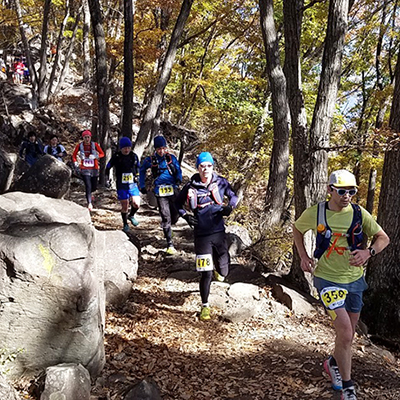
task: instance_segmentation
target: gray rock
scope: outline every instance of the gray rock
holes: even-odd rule
[[[104,272],[104,283],[106,291],[106,303],[118,306],[123,305],[128,298],[132,290],[132,283],[137,279],[138,261],[138,250],[131,242],[126,234],[121,231],[96,231],[96,246],[97,258],[99,261],[99,266]]]
[[[56,366],[48,367],[46,371],[45,389],[41,395],[40,400],[90,400],[90,393],[91,385],[89,372],[81,365],[77,364],[60,364]]]
[[[5,377],[3,377],[0,373],[0,399],[3,400],[20,400],[21,398],[13,387],[6,381]]]
[[[163,400],[156,385],[152,381],[148,382],[146,379],[137,384],[134,388],[128,392],[124,399],[125,400]]]
[[[228,225],[226,228],[228,248],[229,253],[231,257],[237,257],[241,252],[252,244],[252,241],[248,232],[247,229],[239,225]]]
[[[14,164],[11,159],[9,155],[0,148],[0,193],[4,193],[9,187],[11,183],[13,168],[14,170]]]
[[[92,375],[98,375],[105,363],[103,335],[105,304],[105,295],[103,279],[104,274],[99,268],[99,263],[96,257],[96,231],[92,226],[88,211],[74,203],[63,200],[51,199],[41,195],[13,192],[0,196],[0,336],[5,347],[12,349],[22,348],[23,352],[14,361],[11,375],[16,376],[23,374],[31,376],[49,366],[65,362],[82,363]]]
[[[12,191],[20,191],[28,193],[39,193],[49,197],[61,199],[68,191],[70,185],[71,171],[64,163],[49,155],[44,155],[38,159],[38,160],[26,173],[22,175],[20,179],[14,183],[10,189]]]
[[[291,310],[298,314],[304,315],[308,315],[315,311],[314,307],[308,302],[304,296],[294,290],[287,287],[281,284],[275,284],[272,289],[272,295],[280,302],[286,306]]]

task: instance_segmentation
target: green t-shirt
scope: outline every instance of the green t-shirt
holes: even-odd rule
[[[355,281],[363,275],[363,268],[351,266],[349,262],[349,258],[350,254],[349,250],[345,250],[343,254],[334,250],[330,254],[327,258],[328,249],[319,260],[315,272],[315,276],[337,283],[350,283]],[[347,207],[337,212],[326,209],[326,220],[333,233],[340,233],[345,234],[350,227],[353,217],[353,209],[350,203]],[[304,211],[295,223],[295,227],[303,234],[312,229],[316,235],[317,221],[317,211],[318,205],[314,205]],[[369,213],[364,208],[360,207],[362,214],[362,225],[363,233],[369,237],[373,236],[381,230],[381,228]],[[343,236],[339,236],[337,241],[335,247],[348,247],[347,237]],[[333,234],[329,245],[331,246],[336,237]]]

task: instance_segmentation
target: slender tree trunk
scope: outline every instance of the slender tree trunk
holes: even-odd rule
[[[311,166],[310,170],[311,174],[310,191],[312,204],[326,199],[327,169],[327,164],[328,156],[326,148],[329,147],[330,139],[331,124],[336,102],[341,72],[341,64],[345,37],[347,30],[348,20],[349,0],[330,0],[329,6],[328,25],[325,41],[322,63],[322,69],[317,98],[310,130],[310,143],[311,149],[310,158]]]
[[[97,117],[98,125],[98,137],[99,143],[106,155],[107,156],[100,159],[100,183],[104,185],[104,174],[106,162],[111,155],[110,137],[109,128],[110,124],[109,107],[109,89],[107,71],[106,43],[103,25],[103,20],[99,0],[89,0],[89,5],[93,29],[95,43],[96,61],[97,104],[98,103]]]
[[[121,135],[132,138],[132,129],[133,107],[133,94],[134,76],[133,53],[133,5],[132,0],[124,0],[124,15],[125,25],[124,48],[124,77],[122,114]]]
[[[36,70],[32,61],[32,59],[29,44],[26,35],[23,21],[21,8],[19,0],[14,0],[14,3],[17,16],[20,33],[28,66],[31,78],[32,86],[33,99],[33,103],[37,106],[38,98],[38,79]]]
[[[90,44],[89,40],[90,26],[90,12],[89,7],[88,0],[83,0],[84,19],[83,24],[83,38],[82,42],[83,46],[83,83],[88,84],[90,80],[91,70]]]
[[[47,90],[46,86],[47,76],[47,46],[48,22],[50,11],[51,4],[51,0],[45,0],[44,4],[43,17],[42,29],[41,46],[39,54],[40,62],[39,74],[38,91],[39,103],[40,105],[44,104],[47,100]]]
[[[151,133],[154,120],[157,114],[157,110],[162,102],[164,92],[170,78],[180,37],[182,36],[183,30],[192,6],[193,0],[184,0],[176,23],[172,34],[170,42],[155,90],[148,105],[144,114],[141,126],[136,141],[134,150],[139,157],[141,157],[145,148],[147,147],[151,139]]]
[[[289,109],[286,90],[286,81],[280,63],[278,43],[274,20],[273,0],[259,0],[261,19],[261,23],[267,63],[266,67],[271,90],[274,140],[271,157],[265,209],[265,226],[269,228],[279,223],[285,206],[285,198],[289,164]]]
[[[300,42],[303,16],[304,0],[287,0],[283,2],[284,22],[285,44],[285,61],[284,70],[287,83],[288,98],[291,116],[292,138],[292,149],[294,166],[293,170],[294,186],[295,220],[299,217],[303,211],[311,205],[310,189],[309,136],[306,111],[304,103],[304,97],[302,92],[300,52]],[[307,279],[300,266],[300,259],[296,247],[293,245],[293,260],[291,269],[288,278],[298,286],[303,292],[309,292],[312,285],[311,280]],[[311,232],[305,236],[307,250],[311,252],[313,238]]]
[[[50,94],[50,98],[51,98],[57,95],[61,88],[65,80],[65,78],[69,68],[69,62],[71,58],[74,47],[76,37],[79,25],[80,20],[80,16],[82,8],[80,8],[75,18],[75,22],[74,24],[72,37],[71,37],[67,52],[66,53],[64,62],[57,85],[54,91],[54,93]]]
[[[400,245],[400,197],[398,191],[400,184],[400,141],[395,137],[390,140],[385,155],[378,211],[378,222],[386,232],[391,240],[390,246],[374,258],[369,261],[367,272],[367,281],[369,288],[365,295],[365,304],[362,315],[363,320],[367,323],[370,332],[386,338],[400,339],[400,315],[399,311],[400,279],[399,269],[400,255],[399,249]],[[393,132],[399,135],[400,131],[400,55],[399,53],[395,74],[395,86],[389,124]]]
[[[62,45],[64,40],[64,31],[70,15],[70,10],[69,1],[67,0],[65,4],[65,13],[64,18],[60,26],[59,33],[57,41],[56,53],[54,58],[51,72],[46,92],[46,97],[48,98],[52,96],[53,86],[54,81],[56,77],[56,73],[58,64],[60,59]]]

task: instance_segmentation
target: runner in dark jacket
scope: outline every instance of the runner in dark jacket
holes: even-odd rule
[[[204,152],[198,156],[196,163],[199,173],[193,175],[189,183],[184,186],[177,199],[177,206],[179,213],[194,229],[194,237],[196,257],[196,269],[201,273],[200,290],[202,305],[200,316],[200,320],[210,320],[210,307],[208,300],[213,273],[217,281],[223,281],[229,271],[229,256],[225,231],[224,216],[229,216],[233,208],[237,206],[238,199],[227,180],[213,172],[214,161],[210,153]],[[228,204],[223,203],[225,195],[228,199]]]
[[[121,204],[121,214],[124,226],[123,229],[125,232],[129,232],[128,218],[135,227],[140,223],[135,218],[135,214],[140,206],[140,195],[137,182],[138,182],[139,170],[139,160],[137,155],[132,150],[132,143],[130,139],[126,137],[122,137],[119,143],[120,151],[116,152],[107,164],[105,174],[108,182],[110,169],[115,167],[116,177],[117,194]],[[128,216],[128,213],[129,203],[131,203],[131,208]]]
[[[43,146],[40,140],[36,139],[36,134],[33,130],[28,133],[28,140],[23,141],[20,148],[19,153],[20,157],[25,159],[26,162],[31,166],[36,162],[41,155],[43,155]]]

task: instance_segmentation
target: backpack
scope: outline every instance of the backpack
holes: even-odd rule
[[[47,147],[47,154],[52,155],[52,147],[53,146],[49,145]],[[57,145],[56,150],[57,153],[56,154],[62,153],[60,145]]]
[[[204,193],[200,193],[192,184],[188,189],[187,202],[187,207],[194,211],[199,208],[203,208],[214,203],[220,205],[223,203],[223,199],[221,198],[217,182],[212,182],[207,188],[208,191]],[[199,203],[198,199],[202,197],[210,197],[212,201],[204,203]]]
[[[161,173],[157,156],[154,153],[151,157],[151,170],[153,178],[156,179]],[[169,172],[171,176],[175,177],[177,173],[177,170],[175,166],[172,161],[172,156],[168,153],[166,153],[165,156],[166,163],[168,172]]]
[[[95,142],[92,141],[91,144],[91,154],[96,155],[97,153],[95,145]],[[81,142],[79,148],[80,153],[83,154],[83,158],[85,158],[84,155],[84,149],[83,142]]]
[[[351,203],[353,210],[353,218],[349,228],[345,234],[340,234],[332,232],[331,228],[327,224],[326,214],[327,202],[318,202],[317,217],[317,224],[316,247],[314,253],[314,258],[320,259],[327,249],[328,251],[327,258],[330,255],[334,248],[339,236],[346,236],[348,244],[347,249],[351,251],[361,248],[363,243],[362,216],[361,209],[359,205]],[[330,244],[332,236],[334,237],[332,245]],[[343,251],[346,250],[342,248]]]

